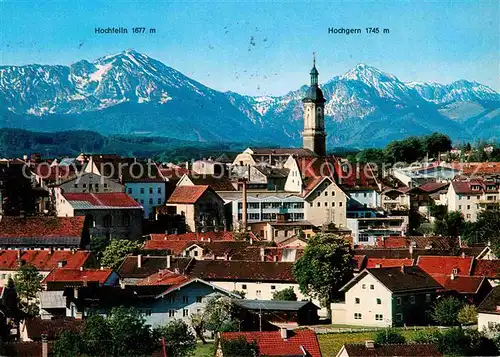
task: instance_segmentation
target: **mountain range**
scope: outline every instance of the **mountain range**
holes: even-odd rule
[[[302,125],[302,99],[308,87],[305,85],[282,96],[247,96],[232,92],[222,92],[209,88],[155,59],[131,49],[117,54],[103,57],[91,62],[83,60],[69,66],[53,65],[0,66],[0,127],[18,128],[45,131],[76,130],[92,130],[104,134],[137,134],[200,141],[234,141],[252,144],[272,143],[281,146],[300,145]],[[458,80],[450,84],[411,82],[403,82],[393,75],[364,64],[358,66],[321,84],[325,99],[325,120],[328,146],[375,147],[384,145],[390,141],[412,135],[422,135],[438,131],[447,134],[455,141],[468,141],[480,138],[488,140],[500,140],[500,95],[491,88],[473,81]]]

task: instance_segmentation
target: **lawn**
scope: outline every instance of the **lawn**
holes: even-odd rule
[[[328,357],[336,356],[341,347],[346,343],[363,343],[367,340],[373,340],[377,332],[367,332],[345,333],[322,334],[318,334],[318,338],[320,346],[323,356]],[[406,338],[408,342],[413,341],[417,332],[413,330],[399,330]]]
[[[209,342],[206,344],[198,343],[194,355],[194,357],[212,357],[214,354],[214,344],[213,342]]]

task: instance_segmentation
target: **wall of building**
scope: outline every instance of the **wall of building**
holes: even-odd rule
[[[336,227],[347,227],[346,214],[346,210],[347,196],[337,185],[326,179],[322,184],[317,187],[307,198],[307,202],[305,206],[305,219],[316,226],[320,226],[324,224],[334,223]]]
[[[111,180],[99,175],[90,173],[85,173],[80,176],[70,181],[61,184],[59,187],[65,193],[77,193],[100,192],[125,192],[125,187],[121,184],[115,181]]]
[[[496,325],[500,326],[500,314],[499,314],[478,313],[478,330],[481,331],[490,331],[492,327],[496,324]]]
[[[75,210],[75,216],[83,216],[87,217],[90,237],[94,237],[98,236],[105,237],[109,237],[113,239],[137,239],[141,237],[142,233],[142,226],[143,216],[142,209],[124,209],[117,208],[115,209],[101,209]]]
[[[165,193],[166,187],[165,182],[161,181],[159,182],[129,182],[125,183],[126,193],[143,206],[144,210],[144,218],[154,218],[154,206],[160,206],[165,204]]]

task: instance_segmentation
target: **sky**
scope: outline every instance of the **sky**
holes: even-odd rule
[[[257,2],[223,1],[79,1],[28,1],[0,0],[0,65],[51,64],[69,65],[82,59],[92,60],[128,49],[133,49],[157,59],[190,77],[214,89],[252,95],[280,95],[308,83],[312,59],[312,52],[316,54],[321,83],[350,70],[358,63],[364,63],[393,74],[403,81],[433,81],[447,84],[459,79],[475,80],[500,92],[500,2],[487,0],[475,1],[399,1],[319,2],[261,1]],[[127,34],[95,34],[95,28],[121,27],[129,29]],[[362,34],[328,34],[328,28],[341,29],[361,28]],[[146,33],[132,33],[133,27],[146,27]],[[365,32],[368,27],[379,28],[379,34]],[[381,33],[388,28],[389,33]]]

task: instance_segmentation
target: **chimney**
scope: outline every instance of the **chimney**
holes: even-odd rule
[[[43,334],[41,335],[42,339],[42,357],[48,357],[48,345],[47,334]]]
[[[84,267],[82,266],[80,266],[80,271],[83,271],[84,269]]]
[[[405,274],[405,266],[403,263],[401,266],[401,270],[400,268],[401,272],[401,273]]]
[[[280,330],[280,334],[282,339],[285,340],[288,338],[288,331],[286,327],[281,327]]]
[[[138,268],[142,268],[142,256],[143,255],[139,254],[137,256],[137,266]]]
[[[63,268],[66,264],[67,263],[66,260],[62,260],[58,262],[58,266],[59,268]]]
[[[365,343],[365,347],[368,349],[373,349],[375,348],[375,344],[373,340],[366,340]]]
[[[243,179],[242,190],[242,231],[246,233],[247,225],[247,190],[246,181],[247,180]]]
[[[261,261],[265,261],[265,248],[263,247],[260,248],[260,253]]]
[[[274,257],[274,262],[278,262],[278,257],[279,256],[275,255],[274,255],[273,259]]]
[[[453,280],[455,279],[455,274],[452,272],[450,276],[450,279]]]
[[[466,257],[465,252],[462,252],[461,254],[461,258],[465,258]]]
[[[253,245],[253,238],[251,234],[249,240],[250,245]]]
[[[166,258],[167,258],[166,269],[170,269],[171,267],[171,255],[167,255]]]
[[[376,266],[376,268],[381,268],[382,267],[381,264],[377,263]]]

